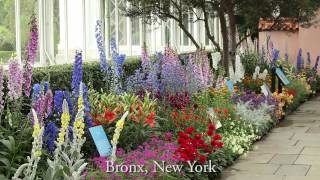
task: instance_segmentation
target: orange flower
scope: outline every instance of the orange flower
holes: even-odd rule
[[[155,112],[151,112],[147,117],[145,121],[145,126],[147,124],[148,125],[152,128],[156,127],[155,126],[155,114],[156,116]]]

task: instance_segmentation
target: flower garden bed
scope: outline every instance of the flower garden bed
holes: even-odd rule
[[[228,166],[242,154],[250,149],[255,141],[259,140],[289,112],[295,109],[310,96],[319,91],[320,83],[316,70],[318,65],[294,68],[285,60],[281,60],[273,53],[261,59],[255,54],[243,54],[237,57],[235,72],[229,69],[230,78],[223,78],[224,71],[219,67],[219,56],[212,54],[213,59],[210,67],[207,52],[201,51],[179,57],[171,48],[166,48],[164,53],[157,53],[153,59],[142,49],[141,63],[130,74],[126,74],[124,69],[125,55],[118,54],[114,41],[112,41],[112,62],[107,63],[98,24],[97,38],[100,55],[100,72],[90,72],[95,65],[86,65],[87,71],[83,65],[81,51],[76,52],[72,73],[67,68],[58,73],[61,77],[50,78],[37,70],[33,78],[34,82],[31,89],[32,65],[36,51],[33,47],[37,38],[31,38],[28,56],[22,66],[14,59],[10,60],[8,74],[4,75],[4,70],[0,67],[0,107],[1,111],[0,132],[0,179],[117,179],[214,179]],[[260,88],[264,83],[270,86],[270,76],[271,68],[278,65],[282,66],[291,83],[284,87],[282,93],[262,94]],[[101,125],[109,140],[102,143],[111,145],[107,156],[100,156],[88,129]],[[101,79],[97,80],[89,73],[97,73]],[[228,83],[228,79],[234,83],[233,90]],[[53,73],[55,67],[49,67]]]

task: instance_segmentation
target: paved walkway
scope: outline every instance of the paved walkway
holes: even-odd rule
[[[293,113],[287,117],[262,140],[256,143],[253,150],[243,155],[236,163],[225,170],[222,175],[222,180],[320,180],[320,96],[305,103]]]

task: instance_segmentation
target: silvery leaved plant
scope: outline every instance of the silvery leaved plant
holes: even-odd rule
[[[49,166],[46,173],[45,179],[52,180],[56,179],[75,180],[79,180],[83,178],[83,172],[86,168],[87,164],[83,158],[82,160],[83,154],[81,153],[81,149],[86,139],[83,135],[84,135],[84,116],[83,93],[83,85],[84,84],[80,83],[80,89],[78,101],[78,112],[75,119],[73,126],[73,136],[72,141],[69,135],[69,128],[70,116],[69,111],[68,104],[66,100],[64,100],[63,105],[63,111],[61,117],[61,121],[62,125],[56,143],[56,148],[54,152],[53,160],[47,158],[47,162]]]
[[[14,180],[31,180],[38,179],[36,176],[37,167],[39,162],[41,158],[42,150],[42,146],[43,142],[42,138],[44,130],[44,129],[39,122],[37,117],[37,113],[32,108],[33,119],[34,117],[33,133],[32,135],[34,139],[32,145],[32,149],[31,154],[32,155],[27,157],[28,161],[27,163],[23,164],[18,168],[16,172],[12,178]]]
[[[267,129],[270,128],[274,121],[270,115],[274,108],[274,106],[270,105],[266,102],[261,104],[255,108],[253,110],[250,106],[250,102],[246,102],[244,103],[240,101],[236,105],[236,113],[241,116],[243,120],[255,125],[260,132],[266,132]]]

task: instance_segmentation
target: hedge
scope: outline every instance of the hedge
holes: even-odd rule
[[[46,81],[50,81],[50,86],[53,91],[58,89],[67,90],[71,89],[72,74],[73,68],[73,64],[64,64],[62,65],[56,65],[44,67],[39,67],[34,69],[33,73],[33,77],[32,84],[39,83]],[[83,81],[95,90],[106,89],[106,84],[103,80],[105,76],[100,70],[100,61],[94,61],[92,62],[87,62],[83,63]],[[141,56],[132,56],[127,58],[124,64],[124,74],[125,78],[133,74],[136,69],[140,67],[141,63]],[[189,53],[184,53],[179,55],[180,59],[184,59]],[[210,51],[208,51],[208,56],[210,64],[210,67],[212,67],[212,64]],[[152,61],[156,56],[151,56]]]
[[[32,84],[48,81],[50,82],[50,86],[52,90],[62,89],[63,90],[70,90],[71,88],[73,64],[65,64],[61,65],[58,65],[43,67],[34,68],[33,73],[33,77]],[[100,70],[100,61],[95,61],[93,62],[87,62],[83,63],[83,81],[91,87],[97,90],[105,89],[104,74]],[[131,57],[127,58],[124,64],[124,73],[126,77],[134,73],[134,70],[140,66],[141,62],[139,57]]]

